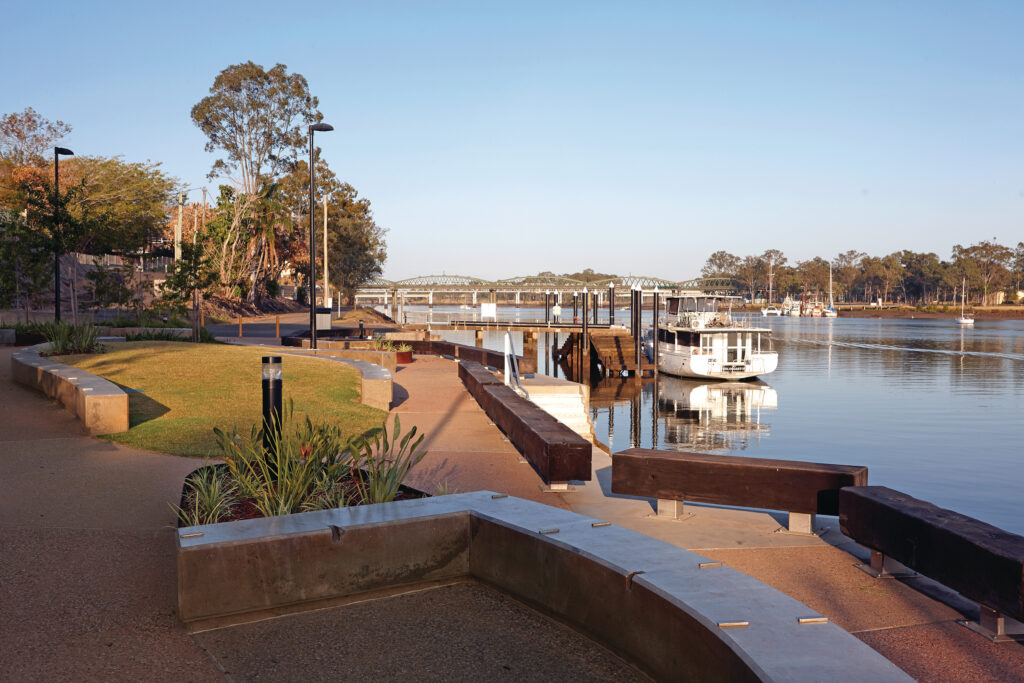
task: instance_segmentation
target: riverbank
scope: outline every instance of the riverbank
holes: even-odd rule
[[[930,306],[919,309],[911,306],[884,308],[865,306],[848,306],[836,305],[839,317],[893,319],[956,319],[960,314],[959,306]],[[1005,305],[1003,306],[969,307],[968,312],[977,320],[1024,320],[1024,306],[1016,305]],[[760,313],[760,307],[748,307],[741,309],[748,313]]]

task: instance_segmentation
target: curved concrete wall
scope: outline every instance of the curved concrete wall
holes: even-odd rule
[[[40,352],[49,348],[49,343],[32,346],[11,355],[12,375],[16,381],[59,401],[82,422],[89,434],[96,435],[124,432],[129,428],[129,418],[128,395],[112,382],[74,367],[64,365],[40,356]]]
[[[577,514],[525,500],[483,492],[447,496],[178,529],[179,616],[194,627],[264,617],[332,603],[345,597],[469,576],[488,583],[581,630],[658,679],[818,681],[831,680],[910,681],[904,673],[866,645],[830,622],[801,623],[801,618],[818,617],[809,608],[746,575],[666,543]]]

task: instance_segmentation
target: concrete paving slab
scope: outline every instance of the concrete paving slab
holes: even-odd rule
[[[580,634],[537,613],[489,587],[467,582],[365,603],[350,605],[194,635],[231,678],[241,680],[424,680],[433,681],[466,680],[535,681],[566,680],[649,681],[643,674]]]

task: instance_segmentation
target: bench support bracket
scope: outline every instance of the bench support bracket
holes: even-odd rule
[[[853,565],[875,578],[886,579],[907,578],[919,576],[918,574],[892,558],[886,556],[879,551],[871,550],[871,560],[869,565],[860,564],[860,563]]]
[[[686,513],[683,500],[657,499],[656,515],[659,519],[680,520],[692,516],[692,513]]]
[[[977,622],[965,620],[958,620],[958,623],[996,643],[1007,642],[1024,642],[1024,624],[988,607],[979,605],[979,618]]]

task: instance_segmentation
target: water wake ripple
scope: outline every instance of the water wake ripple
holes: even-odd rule
[[[1016,361],[1024,361],[1024,355],[1020,354],[977,351],[908,347],[904,347],[892,345],[849,342],[823,341],[810,339],[788,338],[785,341],[821,346],[832,346],[874,350],[895,351],[919,353],[929,353],[956,356],[974,356],[994,358],[999,358]]]

